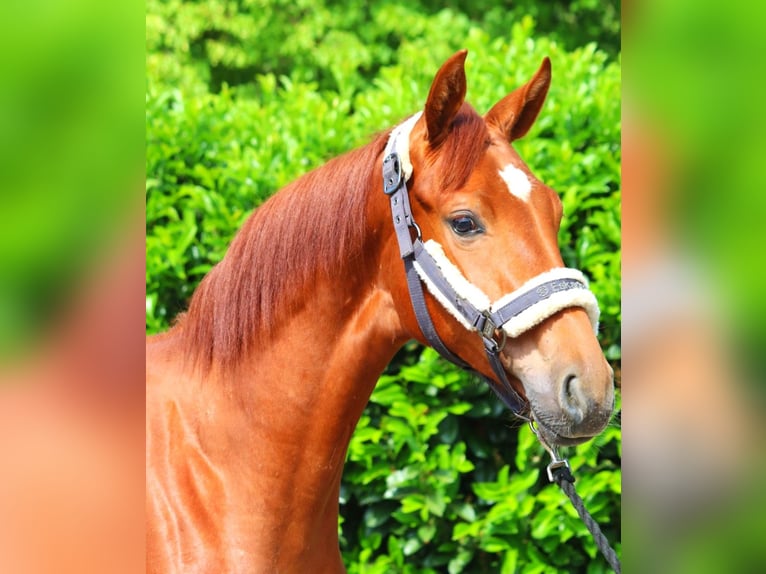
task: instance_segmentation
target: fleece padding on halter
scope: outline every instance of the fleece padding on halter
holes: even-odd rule
[[[555,268],[533,277],[522,286],[491,304],[487,295],[478,287],[469,281],[447,257],[439,243],[433,240],[429,240],[424,243],[425,249],[435,261],[444,279],[460,297],[481,312],[491,315],[502,312],[503,308],[529,293],[536,291],[535,302],[517,313],[496,322],[511,337],[516,337],[537,325],[560,310],[574,306],[585,308],[595,333],[597,333],[600,312],[596,298],[588,288],[588,282],[579,270],[568,268]],[[419,276],[433,296],[441,303],[443,307],[467,329],[476,331],[477,329],[436,284],[424,270],[420,262],[416,260],[414,264]]]
[[[394,128],[389,137],[384,156],[388,156],[392,151],[398,154],[401,166],[401,170],[405,181],[409,180],[412,175],[413,169],[409,153],[409,140],[410,134],[414,126],[421,116],[423,112],[419,111]]]

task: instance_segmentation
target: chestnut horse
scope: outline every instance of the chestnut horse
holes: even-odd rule
[[[413,338],[436,347],[481,375],[519,415],[535,420],[549,444],[578,444],[600,433],[611,418],[614,379],[596,337],[598,309],[579,272],[565,269],[556,240],[563,207],[555,192],[534,177],[509,143],[526,134],[541,110],[551,79],[547,58],[533,77],[481,116],[466,102],[465,50],[447,60],[435,76],[423,110],[365,146],[334,159],[284,188],[249,217],[222,260],[200,283],[186,312],[168,332],[148,338],[147,349],[147,562],[148,572],[326,573],[344,572],[338,541],[338,498],[344,461],[350,438],[381,372],[403,344]],[[513,310],[519,299],[534,299]]]

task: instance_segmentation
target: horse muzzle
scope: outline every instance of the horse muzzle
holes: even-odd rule
[[[538,379],[532,381],[521,379],[530,408],[530,418],[536,422],[544,439],[551,445],[568,446],[579,444],[587,441],[601,433],[611,420],[614,407],[613,370],[604,359],[604,366],[598,369],[590,368],[584,374],[577,374],[572,370],[561,376],[548,378],[547,382]]]

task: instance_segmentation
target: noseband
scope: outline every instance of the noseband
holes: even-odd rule
[[[394,129],[386,147],[383,164],[384,193],[389,197],[393,222],[405,270],[411,300],[418,324],[426,340],[441,356],[464,369],[475,372],[472,368],[445,345],[436,331],[425,302],[423,282],[431,293],[464,327],[479,334],[483,342],[486,354],[497,380],[495,385],[482,375],[504,404],[518,417],[529,420],[529,405],[512,387],[500,358],[507,337],[517,337],[557,312],[568,307],[582,307],[587,311],[595,332],[598,327],[599,310],[595,297],[589,289],[586,279],[579,270],[567,268],[556,268],[545,272],[527,281],[523,286],[493,303],[478,287],[469,282],[447,257],[438,243],[432,240],[422,241],[421,232],[412,215],[406,181],[413,175],[409,155],[409,135],[420,114],[416,114]]]

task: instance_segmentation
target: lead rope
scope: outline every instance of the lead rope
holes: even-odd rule
[[[571,472],[568,460],[560,458],[556,449],[547,444],[535,426],[533,421],[529,421],[529,426],[544,448],[550,454],[552,461],[546,468],[549,480],[559,485],[564,492],[569,498],[581,519],[591,534],[598,548],[610,566],[617,574],[621,574],[621,564],[617,555],[599,526],[587,510],[581,497],[577,494],[573,484],[575,479]]]

